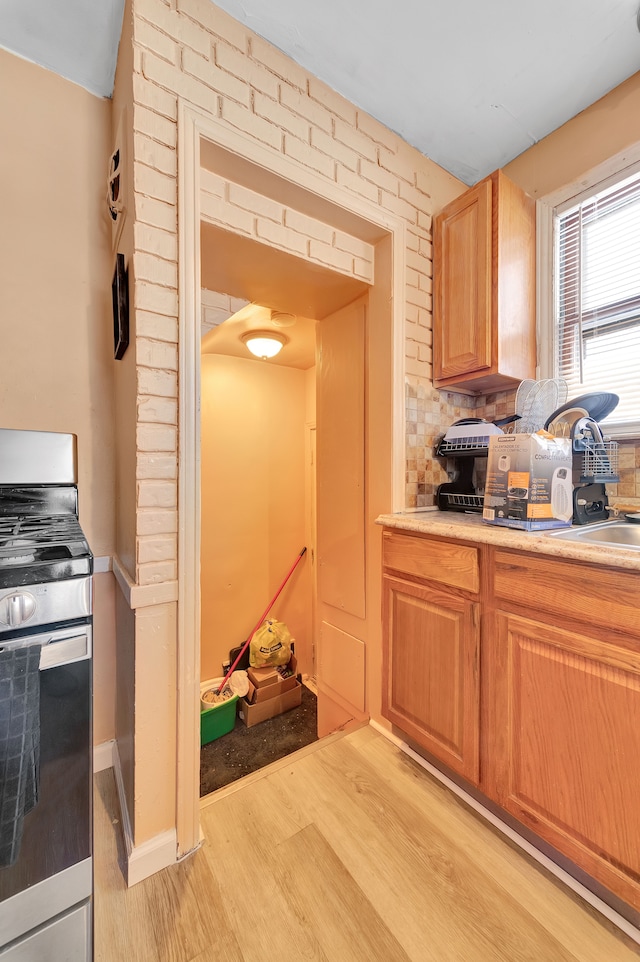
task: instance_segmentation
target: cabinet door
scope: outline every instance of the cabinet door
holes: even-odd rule
[[[489,369],[492,362],[492,181],[488,178],[465,193],[450,204],[434,221],[434,328],[433,351],[434,383],[436,387],[452,378]]]
[[[383,582],[384,632],[383,714],[422,747],[469,780],[477,784],[479,775],[479,706],[478,661],[479,651],[478,606],[454,593],[385,576]]]
[[[640,724],[640,650],[606,642],[584,634],[562,630],[502,611],[496,612],[487,684],[494,688],[483,692],[492,703],[491,761],[483,771],[487,792],[515,817],[635,908],[640,910]]]

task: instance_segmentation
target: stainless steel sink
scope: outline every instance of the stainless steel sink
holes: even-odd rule
[[[640,524],[621,521],[609,521],[590,525],[580,526],[549,533],[551,537],[574,542],[596,545],[600,544],[640,551]]]

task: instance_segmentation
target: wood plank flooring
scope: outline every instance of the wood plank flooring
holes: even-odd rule
[[[118,862],[123,860],[116,793],[111,770],[96,775],[95,836],[95,962],[391,962],[638,962],[640,949],[513,846],[385,738],[367,726],[342,737],[328,739],[202,801],[202,824],[207,843],[193,856],[127,890]]]

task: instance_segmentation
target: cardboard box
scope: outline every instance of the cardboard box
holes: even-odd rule
[[[302,696],[302,685],[294,676],[294,687],[286,692],[253,704],[249,704],[246,697],[239,699],[239,716],[246,726],[250,727],[287,711],[300,705]]]
[[[570,438],[557,438],[540,432],[535,434],[503,434],[490,437],[484,500],[483,519],[489,523],[528,530],[536,530],[571,526],[573,512],[572,447]]]
[[[281,678],[275,667],[268,667],[256,668],[250,667],[247,671],[248,677],[254,688],[258,689],[278,683]]]
[[[246,696],[239,701],[239,716],[248,727],[275,716],[300,705],[302,685],[297,678],[297,660],[293,653],[287,666],[291,673],[289,677],[284,678],[273,668],[249,669],[249,690]],[[269,678],[267,684],[267,672],[273,672],[275,679]],[[253,682],[253,677],[258,681],[258,687]]]
[[[248,668],[249,691],[246,697],[248,703],[252,704],[265,701],[283,694],[295,687],[297,668],[297,659],[293,653],[286,667],[290,673],[289,677],[284,678],[275,667]]]
[[[255,689],[252,694],[251,685],[247,697],[248,702],[252,704],[260,703],[279,696],[295,688],[297,681],[295,674],[285,679],[280,678],[279,682],[275,685],[270,685]]]

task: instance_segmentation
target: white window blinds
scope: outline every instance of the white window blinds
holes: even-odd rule
[[[614,436],[640,436],[640,170],[615,184],[606,186],[577,203],[573,201],[556,210],[554,226],[555,270],[555,362],[557,375],[568,380],[569,398],[593,391],[610,391],[620,395],[619,405],[604,422],[608,432]]]

